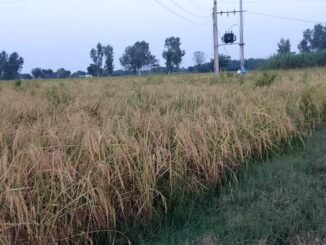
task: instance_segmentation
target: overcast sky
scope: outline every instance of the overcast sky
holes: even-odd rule
[[[153,54],[158,57],[162,66],[164,63],[162,52],[165,38],[171,36],[179,36],[187,53],[182,64],[184,66],[192,65],[192,55],[194,51],[201,50],[207,54],[207,58],[211,58],[213,54],[211,14],[212,0],[159,0],[166,6],[185,19],[181,18],[170,12],[154,0],[28,0],[24,1],[8,0],[0,0],[0,49],[9,52],[17,51],[25,60],[23,72],[30,72],[32,68],[37,67],[56,69],[64,67],[73,71],[84,70],[90,64],[89,51],[99,42],[113,45],[115,52],[115,62],[116,68],[120,68],[119,60],[126,46],[130,45],[140,40],[148,41]],[[268,57],[276,51],[278,42],[281,37],[290,38],[293,49],[295,51],[305,29],[313,27],[314,23],[309,23],[259,16],[252,13],[245,13],[245,26],[246,58],[255,57]],[[280,16],[325,22],[326,1],[310,0],[244,0],[244,10]],[[237,33],[239,16],[228,16],[224,15],[218,19],[221,34],[230,29]],[[238,8],[238,0],[220,0],[218,10],[232,10]],[[238,58],[239,50],[238,46],[229,46],[221,49],[221,53],[228,53],[234,58]]]

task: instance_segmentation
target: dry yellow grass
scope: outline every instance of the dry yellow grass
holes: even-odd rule
[[[200,192],[207,186],[219,184],[225,174],[231,172],[252,157],[259,157],[283,144],[288,143],[295,137],[304,137],[314,127],[326,121],[326,72],[320,68],[309,71],[284,72],[278,75],[276,82],[269,86],[257,87],[253,84],[261,74],[251,74],[244,79],[226,76],[216,79],[210,75],[161,76],[140,78],[98,79],[23,82],[22,86],[6,83],[0,86],[0,244],[16,244],[83,243],[90,242],[92,232],[99,230],[116,230],[119,223],[132,220],[137,223],[148,222],[155,216],[157,206],[164,206],[170,194],[187,191]]]

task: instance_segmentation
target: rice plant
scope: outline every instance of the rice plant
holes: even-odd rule
[[[212,75],[186,75],[137,78],[133,77],[121,78],[78,80],[62,80],[62,85],[58,86],[56,81],[24,82],[24,90],[18,90],[8,84],[2,84],[0,93],[0,244],[52,244],[90,243],[96,233],[104,233],[118,243],[127,243],[128,226],[150,224],[157,217],[169,210],[169,199],[181,193],[201,193],[209,186],[218,186],[227,176],[253,157],[262,157],[268,152],[275,151],[284,143],[290,144],[294,138],[305,138],[313,128],[324,124],[326,117],[326,86],[325,71],[317,69],[309,72],[309,83],[301,83],[302,77],[300,72],[289,71],[277,74],[277,85],[257,87],[255,83],[261,74],[250,74],[240,83],[231,81],[235,76],[223,76],[231,82],[216,82]]]

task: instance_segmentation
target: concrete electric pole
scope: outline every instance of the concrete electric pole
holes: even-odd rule
[[[217,10],[217,0],[214,0],[213,15],[213,26],[214,44],[214,73],[217,75],[219,75],[219,48],[218,31],[218,27]]]
[[[244,33],[243,16],[243,0],[240,0],[240,33],[240,64],[241,73],[244,73],[245,71],[245,66],[244,49]]]
[[[244,39],[244,32],[243,15],[244,11],[243,10],[243,0],[239,0],[240,2],[240,10],[238,11],[235,10],[231,11],[222,11],[218,12],[217,9],[217,0],[214,0],[213,17],[213,21],[214,49],[214,73],[218,76],[220,71],[219,66],[219,46],[224,45],[232,45],[239,44],[240,48],[240,71],[242,74],[246,73],[245,67],[244,46],[245,46]],[[225,39],[225,36],[230,35],[234,36],[232,32],[230,33],[226,33],[222,40],[224,44],[219,45],[218,34],[218,14],[222,15],[226,13],[228,17],[230,13],[235,15],[237,13],[241,14],[240,15],[240,42],[238,43],[234,43],[235,39],[231,40]]]

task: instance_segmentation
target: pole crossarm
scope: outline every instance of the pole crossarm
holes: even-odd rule
[[[244,45],[246,44],[238,43],[231,43],[227,44],[219,44],[219,46],[223,46],[236,45]]]
[[[243,13],[248,11],[246,10],[240,11],[235,10],[231,11],[220,11],[216,13],[222,16],[223,14],[227,14],[227,15],[231,14],[235,14],[234,15],[238,13]]]

